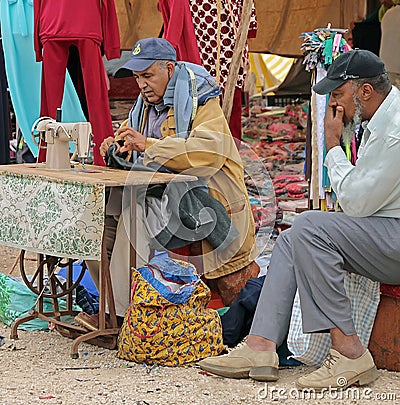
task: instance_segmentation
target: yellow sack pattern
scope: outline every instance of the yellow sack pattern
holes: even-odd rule
[[[168,366],[181,366],[196,362],[206,357],[218,355],[224,349],[221,324],[219,316],[215,310],[207,308],[211,296],[209,288],[200,279],[187,302],[179,304],[172,303],[166,299],[152,286],[146,281],[138,271],[133,270],[132,283],[131,302],[126,314],[119,336],[117,357],[126,360],[149,364],[158,364]]]

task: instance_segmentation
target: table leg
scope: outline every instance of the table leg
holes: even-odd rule
[[[137,263],[136,256],[137,237],[136,222],[137,214],[136,216],[137,204],[137,191],[136,187],[131,187],[130,212],[129,221],[130,219],[130,269],[132,273],[132,269],[136,268]]]
[[[97,331],[87,332],[74,339],[71,349],[71,358],[79,358],[78,347],[81,342],[87,341],[107,348],[114,349],[116,346],[119,329],[117,323],[116,312],[115,308],[114,297],[111,280],[109,263],[106,245],[105,228],[104,228],[102,241],[102,245],[99,280],[99,292],[100,296],[99,301],[99,328]],[[111,326],[110,330],[106,328],[106,302],[107,300]],[[106,337],[111,339],[102,339],[102,337]]]

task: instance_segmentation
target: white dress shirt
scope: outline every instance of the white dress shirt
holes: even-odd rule
[[[363,135],[356,164],[354,167],[348,160],[345,153],[339,145],[328,151],[324,164],[327,168],[332,187],[336,194],[341,208],[347,215],[356,217],[377,216],[400,218],[400,91],[393,86],[391,91],[367,124]]]

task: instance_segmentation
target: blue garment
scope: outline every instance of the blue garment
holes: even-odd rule
[[[79,284],[76,288],[76,303],[82,310],[84,312],[90,315],[95,314],[99,312],[99,296],[94,295],[88,292],[86,288]]]
[[[84,287],[91,295],[99,297],[99,293],[92,279],[87,268],[79,284]],[[72,280],[75,282],[81,274],[82,268],[84,262],[74,262],[72,266]],[[57,273],[57,275],[61,276],[66,279],[67,277],[67,268],[62,266]]]
[[[217,97],[222,93],[215,80],[204,67],[194,64],[186,62],[177,62],[175,65],[175,71],[168,84],[163,99],[164,105],[174,108],[174,114],[176,129],[176,136],[182,138],[187,138],[193,109],[193,98],[191,81],[188,68],[194,73],[196,81],[196,85],[198,96],[198,105],[203,105],[208,99]],[[129,114],[129,125],[136,130],[140,130],[141,124],[143,119],[144,107],[143,97],[139,95],[138,99]]]
[[[6,71],[11,98],[16,117],[26,143],[36,158],[38,149],[31,136],[31,127],[40,114],[40,107],[41,63],[36,62],[33,44],[33,0],[0,0],[0,16]],[[77,95],[67,71],[62,108],[64,122],[86,121]]]
[[[158,255],[152,258],[148,264],[148,265],[137,269],[144,279],[165,298],[172,303],[177,304],[187,302],[194,290],[195,286],[200,280],[195,271],[195,267],[189,263],[183,264],[175,260],[168,257],[163,257]],[[175,291],[171,290],[171,285],[179,288]]]

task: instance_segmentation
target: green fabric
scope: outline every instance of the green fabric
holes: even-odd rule
[[[0,321],[10,327],[18,318],[28,315],[30,310],[35,304],[37,297],[25,284],[21,283],[10,277],[0,273]],[[48,330],[48,323],[40,319],[34,319],[20,325],[17,329],[26,330]],[[49,298],[44,298],[44,312],[53,311],[52,300]],[[59,300],[60,310],[65,309],[65,301]]]
[[[231,307],[221,307],[223,308],[219,308],[216,310],[220,316],[224,315],[230,308]]]

